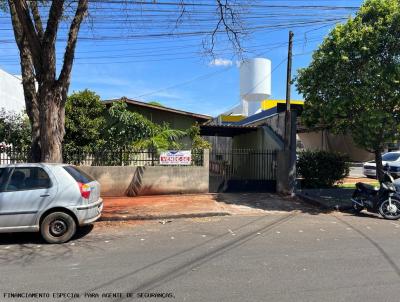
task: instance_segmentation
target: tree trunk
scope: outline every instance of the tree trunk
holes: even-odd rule
[[[40,147],[41,151],[40,162],[61,163],[63,159],[62,156],[62,143],[65,131],[64,129],[65,111],[65,103],[58,87],[54,84],[46,84],[46,87],[39,88],[39,97],[41,105],[40,112]]]
[[[377,179],[381,181],[383,178],[383,170],[382,157],[381,150],[375,150],[375,155],[376,171]]]
[[[21,62],[21,67],[23,78],[24,97],[25,97],[26,112],[29,118],[31,127],[31,145],[30,152],[28,158],[28,162],[39,162],[41,157],[40,144],[39,112],[39,110],[35,80],[33,71],[31,67],[29,50],[25,48],[20,52]]]

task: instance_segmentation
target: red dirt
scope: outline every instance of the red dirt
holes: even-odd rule
[[[224,206],[221,204],[215,201],[215,195],[211,194],[198,194],[194,195],[163,195],[151,196],[129,197],[104,197],[104,206],[102,218],[105,219],[115,216],[122,218],[125,216],[150,217],[177,215],[199,214],[206,213],[219,213],[224,212]]]

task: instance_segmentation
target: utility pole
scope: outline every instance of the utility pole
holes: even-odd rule
[[[294,193],[296,177],[296,154],[295,141],[296,129],[292,122],[296,116],[296,112],[291,113],[291,97],[292,65],[293,32],[291,30],[289,33],[288,53],[287,68],[286,91],[286,101],[284,141],[284,149],[278,157],[278,172],[279,176],[277,187],[278,192],[285,194],[291,195]]]
[[[292,57],[293,39],[294,34],[290,30],[289,35],[288,51],[287,68],[286,90],[286,102],[285,123],[285,150],[289,150],[290,148],[291,126],[291,106],[290,102],[291,98],[291,82],[292,78],[291,74],[292,68]]]

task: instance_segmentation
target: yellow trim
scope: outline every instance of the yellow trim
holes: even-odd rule
[[[241,115],[221,115],[220,117],[222,122],[238,122],[244,119],[245,117]]]
[[[277,106],[278,102],[279,104],[286,103],[286,100],[265,100],[261,102],[261,109],[264,110],[268,110]],[[304,103],[304,101],[295,100],[291,100],[291,104],[299,105],[303,105]]]
[[[277,107],[277,104],[284,104],[287,102],[284,100],[265,100],[261,102],[261,106],[260,107],[263,111],[271,109]],[[232,122],[230,123],[239,122],[247,117],[240,115],[221,115],[220,118],[222,122]],[[296,105],[304,105],[304,101],[298,100],[293,100],[292,99],[291,104]]]

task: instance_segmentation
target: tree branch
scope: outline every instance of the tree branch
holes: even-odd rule
[[[23,35],[26,39],[27,45],[32,55],[34,65],[37,72],[41,73],[42,68],[41,59],[41,44],[33,24],[30,16],[26,1],[24,0],[8,0],[9,5],[11,13],[12,20],[17,20],[23,32]]]
[[[242,49],[239,35],[242,34],[242,29],[240,25],[240,20],[239,16],[235,13],[234,9],[229,5],[228,0],[222,1],[224,0],[216,0],[217,6],[217,13],[219,18],[218,22],[211,35],[211,54],[215,46],[215,37],[218,32],[222,24],[224,30],[227,35],[229,40],[238,51],[238,52],[242,52]]]
[[[56,56],[55,45],[57,36],[58,28],[63,12],[64,0],[53,0],[49,12],[49,16],[47,21],[46,30],[45,30],[42,42],[43,56],[43,61],[46,65],[49,72],[46,72],[46,81],[54,81],[56,76],[55,74],[56,70]]]
[[[70,27],[68,39],[66,48],[64,56],[64,60],[63,64],[58,81],[58,84],[65,90],[67,90],[69,85],[71,72],[73,63],[79,30],[82,22],[87,12],[88,8],[88,0],[79,0],[78,6],[73,20]]]
[[[38,36],[40,40],[42,40],[44,31],[43,32],[43,27],[39,11],[37,1],[30,1],[29,4],[33,17],[36,30]]]

